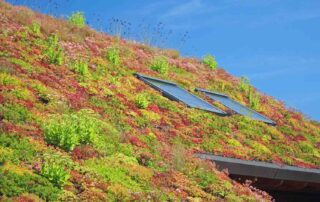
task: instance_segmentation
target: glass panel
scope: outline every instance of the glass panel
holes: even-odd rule
[[[185,90],[178,86],[174,83],[154,78],[145,76],[138,74],[136,74],[137,77],[161,92],[163,92],[163,95],[167,97],[172,100],[184,102],[187,106],[194,108],[196,108],[216,113],[223,115],[227,114],[223,111],[213,106],[209,103],[194,95]]]
[[[197,90],[204,93],[212,99],[221,103],[225,106],[236,112],[236,113],[241,114],[245,116],[247,116],[253,119],[258,120],[271,124],[275,124],[276,123],[255,111],[233,100],[227,96],[222,94],[217,93],[201,89],[195,89]]]

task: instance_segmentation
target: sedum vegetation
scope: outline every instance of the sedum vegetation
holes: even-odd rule
[[[140,94],[136,96],[135,101],[136,106],[141,109],[146,109],[150,103],[147,97],[148,96],[144,94]]]
[[[192,152],[197,151],[209,152],[220,155],[244,159],[251,159],[312,168],[320,166],[320,124],[309,120],[299,112],[286,108],[284,104],[258,91],[250,85],[249,80],[236,78],[219,68],[214,71],[192,58],[181,58],[176,55],[165,54],[159,50],[139,44],[129,42],[95,32],[87,27],[76,29],[71,23],[35,13],[25,8],[14,7],[0,0],[0,179],[0,200],[9,201],[203,201],[270,201],[271,197],[266,193],[232,181],[224,172],[218,172],[211,163],[194,158]],[[173,81],[188,89],[199,87],[221,92],[269,117],[276,122],[277,126],[272,126],[241,116],[220,117],[214,114],[195,109],[187,108],[183,104],[171,101],[133,76],[135,72]]]
[[[83,12],[75,12],[68,18],[70,19],[68,19],[70,23],[80,28],[83,28],[86,24],[86,20]]]
[[[93,144],[98,138],[100,134],[102,124],[100,120],[89,110],[81,110],[76,113],[66,114],[50,117],[48,121],[43,124],[44,137],[46,142],[53,145],[61,148],[67,151],[73,150],[77,145],[84,144]]]
[[[49,63],[57,65],[62,65],[63,63],[63,51],[59,44],[59,39],[57,35],[52,35],[48,37],[48,38],[44,43],[43,45],[45,46],[44,55]]]
[[[159,57],[155,57],[152,61],[150,65],[150,68],[155,71],[161,74],[167,74],[169,70],[170,66],[170,65],[166,57],[158,56]]]
[[[212,69],[213,69],[213,70],[218,68],[218,65],[214,57],[209,54],[208,54],[204,56],[202,60],[203,63]]]
[[[64,170],[64,168],[60,165],[58,165],[53,162],[47,162],[42,165],[42,166],[40,174],[46,178],[54,185],[60,188],[62,188],[67,182],[70,177],[69,173]]]
[[[120,58],[120,50],[118,48],[114,47],[110,48],[107,51],[106,56],[107,60],[111,62],[114,65],[119,65],[121,61]]]

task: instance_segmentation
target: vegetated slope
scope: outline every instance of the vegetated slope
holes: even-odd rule
[[[144,201],[177,201],[186,199],[190,201],[212,201],[217,200],[242,201],[271,200],[267,193],[231,181],[225,173],[217,171],[211,163],[193,158],[193,151],[203,151],[225,156],[247,159],[252,159],[304,167],[319,167],[320,126],[304,117],[299,113],[285,108],[284,104],[268,96],[261,94],[244,80],[240,80],[230,75],[220,68],[216,69],[195,59],[189,58],[181,58],[177,52],[172,50],[162,50],[122,40],[94,31],[87,27],[80,28],[66,21],[35,13],[22,7],[14,7],[0,0],[0,92],[0,197],[28,200],[70,201],[74,200],[93,201],[131,200]],[[237,115],[222,117],[200,110],[188,108],[182,104],[169,100],[133,76],[135,72],[173,81],[191,91],[196,87],[222,92],[269,117],[277,123],[275,127]]]

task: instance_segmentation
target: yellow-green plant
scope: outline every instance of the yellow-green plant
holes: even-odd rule
[[[47,46],[45,51],[44,54],[46,57],[49,63],[58,65],[62,65],[63,61],[63,50],[59,44],[59,39],[57,35],[52,35],[47,39],[46,43],[46,47]]]
[[[216,61],[214,57],[209,54],[207,54],[207,55],[203,57],[202,62],[206,65],[212,69],[217,69],[218,66]]]
[[[70,178],[70,174],[66,171],[65,171],[63,167],[53,162],[45,162],[41,169],[40,174],[48,179],[51,183],[60,188],[61,188],[67,183],[69,178]]]
[[[155,57],[151,63],[150,66],[151,69],[160,73],[161,74],[167,74],[167,73],[169,69],[170,65],[166,57],[159,56],[161,57]]]
[[[89,74],[89,71],[87,62],[81,59],[76,61],[75,61],[71,64],[72,68],[74,71],[82,76],[84,76]]]
[[[36,35],[39,35],[41,32],[41,27],[39,23],[35,22],[33,22],[29,28],[32,33]]]
[[[7,84],[7,86],[12,85],[14,86],[21,85],[21,80],[20,82],[19,78],[5,72],[0,72],[0,85],[6,86]]]
[[[76,113],[67,114],[55,116],[50,119],[43,126],[44,133],[45,137],[45,141],[49,144],[57,146],[67,151],[73,150],[77,145],[84,144],[93,144],[97,140],[101,130],[101,123],[95,114],[91,110],[87,110],[83,109]]]
[[[1,176],[0,185],[0,195],[8,197],[15,197],[20,196],[25,193],[30,193],[34,194],[38,196],[45,201],[57,201],[59,195],[61,191],[60,189],[56,187],[44,177],[42,176],[29,173],[25,173],[21,174],[14,172],[14,170],[9,170],[4,169],[0,165],[0,178]]]
[[[250,82],[248,78],[246,77],[241,77],[240,80],[240,89],[246,93],[249,93],[250,86]]]
[[[26,162],[30,162],[34,159],[37,152],[33,146],[28,140],[27,138],[24,138],[14,135],[0,132],[0,154],[1,152],[0,159],[0,164],[4,162],[11,162],[17,164],[21,161]]]
[[[24,123],[31,119],[32,116],[31,115],[27,108],[19,104],[16,104],[6,103],[4,104],[0,104],[0,114],[2,114],[3,118],[14,123]]]
[[[133,192],[137,192],[142,191],[144,187],[148,186],[150,178],[152,177],[152,171],[145,167],[138,164],[138,160],[135,157],[127,156],[121,153],[118,153],[102,158],[98,160],[96,159],[91,159],[84,162],[85,166],[87,169],[103,179],[104,179],[112,184],[118,184],[122,186],[128,194],[129,190]]]
[[[119,48],[113,47],[111,49],[110,47],[107,51],[106,56],[107,60],[111,62],[111,63],[115,65],[119,65],[121,61],[120,60],[120,52]]]
[[[251,108],[256,109],[254,110],[258,110],[260,106],[260,95],[256,93],[254,93],[252,88],[249,89],[249,93],[248,97]]]
[[[85,26],[86,22],[86,20],[83,12],[75,12],[69,17],[68,21],[69,19],[69,23],[70,22],[78,27],[83,28]]]
[[[137,95],[135,99],[135,103],[138,108],[143,109],[147,108],[149,104],[150,103],[146,94],[141,94]]]
[[[245,91],[246,97],[247,97],[249,101],[250,107],[256,110],[258,110],[260,106],[260,95],[258,93],[254,92],[253,88],[250,84],[250,82],[248,78],[246,77],[241,77],[240,80],[240,88],[244,93]]]

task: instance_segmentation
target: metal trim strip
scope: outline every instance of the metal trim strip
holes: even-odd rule
[[[294,166],[283,165],[279,165],[271,163],[258,161],[251,161],[232,158],[212,155],[207,153],[198,153],[194,154],[199,158],[213,161],[221,169],[228,169],[229,174],[248,176],[273,179],[282,180],[300,181],[303,182],[320,183],[320,169],[314,169],[302,168]]]

